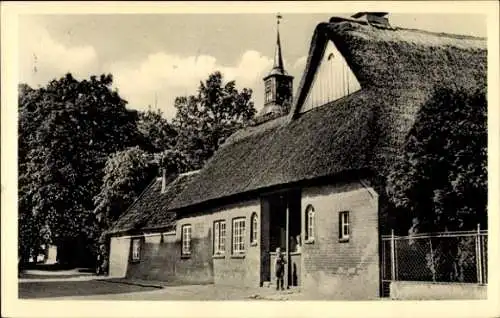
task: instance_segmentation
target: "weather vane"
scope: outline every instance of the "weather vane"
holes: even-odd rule
[[[34,61],[33,66],[33,72],[36,73],[37,73],[38,70],[37,65],[37,57],[35,53],[33,53],[33,57]]]
[[[280,23],[280,19],[282,19],[283,18],[281,14],[279,13],[278,12],[276,16],[277,20],[277,24],[279,25]]]

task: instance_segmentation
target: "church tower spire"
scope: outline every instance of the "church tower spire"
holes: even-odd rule
[[[282,16],[278,14],[277,17],[277,40],[276,44],[274,60],[273,69],[276,69],[282,72],[284,72],[283,60],[282,55],[280,39],[279,28],[280,20]]]
[[[282,115],[287,114],[290,108],[292,100],[292,90],[293,76],[288,75],[284,67],[280,37],[279,28],[282,17],[280,14],[277,14],[277,34],[275,52],[274,56],[273,67],[268,75],[263,78],[265,86],[265,94],[264,107],[258,115],[266,115],[272,113]]]

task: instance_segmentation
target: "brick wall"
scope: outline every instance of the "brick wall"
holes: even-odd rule
[[[133,237],[142,239],[140,258],[139,262],[128,259],[129,263],[127,274],[127,278],[143,279],[148,280],[176,281],[175,270],[176,267],[175,260],[178,255],[177,251],[178,251],[175,232],[173,234],[165,233],[146,234],[141,237]]]
[[[487,299],[487,286],[474,284],[460,283],[445,283],[423,282],[417,282],[393,281],[390,286],[390,295],[392,299],[405,300],[434,300],[467,299]]]
[[[180,284],[189,284],[210,283],[247,286],[255,287],[260,285],[260,242],[255,245],[250,245],[250,228],[251,216],[255,212],[260,220],[260,200],[254,200],[248,202],[226,206],[204,212],[194,216],[187,216],[178,220],[176,230],[173,235],[163,235],[163,241],[160,234],[145,235],[141,249],[141,259],[137,263],[129,259],[128,255],[124,257],[128,261],[127,278],[134,278],[167,281]],[[244,217],[246,221],[244,238],[246,253],[238,257],[231,256],[232,246],[232,220],[237,217]],[[226,242],[224,255],[213,257],[213,229],[214,221],[225,220],[226,224]],[[191,253],[188,257],[181,255],[181,234],[182,225],[190,224],[192,229]],[[128,240],[128,252],[132,241]]]
[[[273,271],[269,272],[270,261],[267,249],[269,244],[268,229],[270,212],[264,201],[258,199],[217,208],[194,215],[181,217],[178,221],[175,233],[167,235],[145,235],[141,250],[141,258],[139,262],[129,260],[131,240],[114,238],[111,243],[111,273],[127,273],[127,277],[134,278],[170,281],[182,284],[210,283],[256,287],[273,278]],[[370,299],[377,298],[379,294],[378,223],[378,196],[372,188],[367,188],[358,181],[334,185],[303,188],[300,205],[303,214],[310,203],[314,206],[316,229],[315,241],[311,243],[304,242],[305,222],[305,214],[301,216],[302,237],[301,256],[297,267],[299,271],[297,279],[304,290],[313,290],[334,299]],[[232,220],[237,217],[245,217],[245,254],[239,257],[232,256]],[[226,220],[226,242],[224,255],[213,256],[213,231],[214,221]],[[348,242],[339,242],[338,215],[340,211],[349,211],[351,232]],[[187,224],[192,225],[192,251],[190,257],[181,257],[181,228]],[[250,241],[251,217],[255,212],[259,219],[259,236],[257,244],[251,245]],[[260,263],[262,257],[264,266]]]
[[[301,207],[304,212],[309,203],[313,205],[315,212],[316,233],[314,242],[302,244],[302,280],[304,290],[313,290],[322,294],[327,294],[333,299],[373,299],[378,297],[379,291],[378,225],[378,196],[372,188],[368,189],[359,182],[350,182],[333,186],[313,187],[303,189]],[[350,231],[349,242],[339,242],[339,215],[340,211],[349,211]],[[305,215],[302,219],[303,234],[305,227]]]
[[[250,240],[250,226],[252,213],[256,213],[260,220],[260,200],[247,201],[247,202],[220,207],[196,216],[183,218],[178,223],[179,241],[180,239],[180,229],[183,224],[190,224],[198,229],[193,232],[193,238],[197,238],[201,237],[206,238],[206,250],[208,261],[213,265],[213,279],[215,284],[247,286],[256,287],[260,285],[260,244],[251,245]],[[234,218],[240,218],[245,217],[245,232],[244,236],[245,250],[245,254],[237,257],[232,255],[232,234],[233,228],[232,223]],[[213,231],[214,221],[225,220],[226,224],[226,236],[225,251],[224,255],[217,256],[213,256]]]
[[[192,219],[185,220],[180,220],[177,224],[176,234],[177,254],[174,258],[176,261],[176,265],[175,274],[178,280],[181,280],[188,283],[213,283],[213,276],[212,243],[212,228],[210,227],[201,220],[196,221]],[[186,224],[190,224],[192,229],[191,248],[191,254],[188,256],[181,255],[181,237],[182,226]]]

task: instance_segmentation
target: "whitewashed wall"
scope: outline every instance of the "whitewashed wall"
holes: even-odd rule
[[[125,277],[127,272],[127,267],[129,258],[130,246],[130,237],[114,237],[111,239],[110,248],[109,271],[109,277]]]

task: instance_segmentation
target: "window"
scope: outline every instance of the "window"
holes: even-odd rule
[[[269,79],[265,84],[265,101],[266,103],[271,101],[272,99],[272,89],[271,82]]]
[[[233,219],[232,245],[232,250],[233,254],[239,254],[244,253],[245,249],[244,239],[245,235],[245,219],[243,218],[239,218],[237,219]]]
[[[189,255],[191,252],[191,236],[192,234],[191,225],[183,225],[181,231],[182,235],[181,239],[182,243],[182,254],[185,255]]]
[[[305,218],[306,222],[305,227],[306,227],[305,232],[305,241],[308,242],[312,242],[314,241],[315,231],[315,213],[314,208],[311,204],[306,207],[305,214]]]
[[[214,222],[214,254],[224,254],[225,250],[226,230],[226,222],[222,220]]]
[[[349,239],[350,229],[349,212],[345,211],[339,213],[339,239],[342,241],[346,241]]]
[[[139,239],[133,239],[132,242],[132,261],[139,261],[140,259],[140,254],[141,240]]]
[[[253,244],[257,244],[258,238],[258,217],[256,213],[255,212],[252,214],[251,223],[251,235],[250,242]]]

